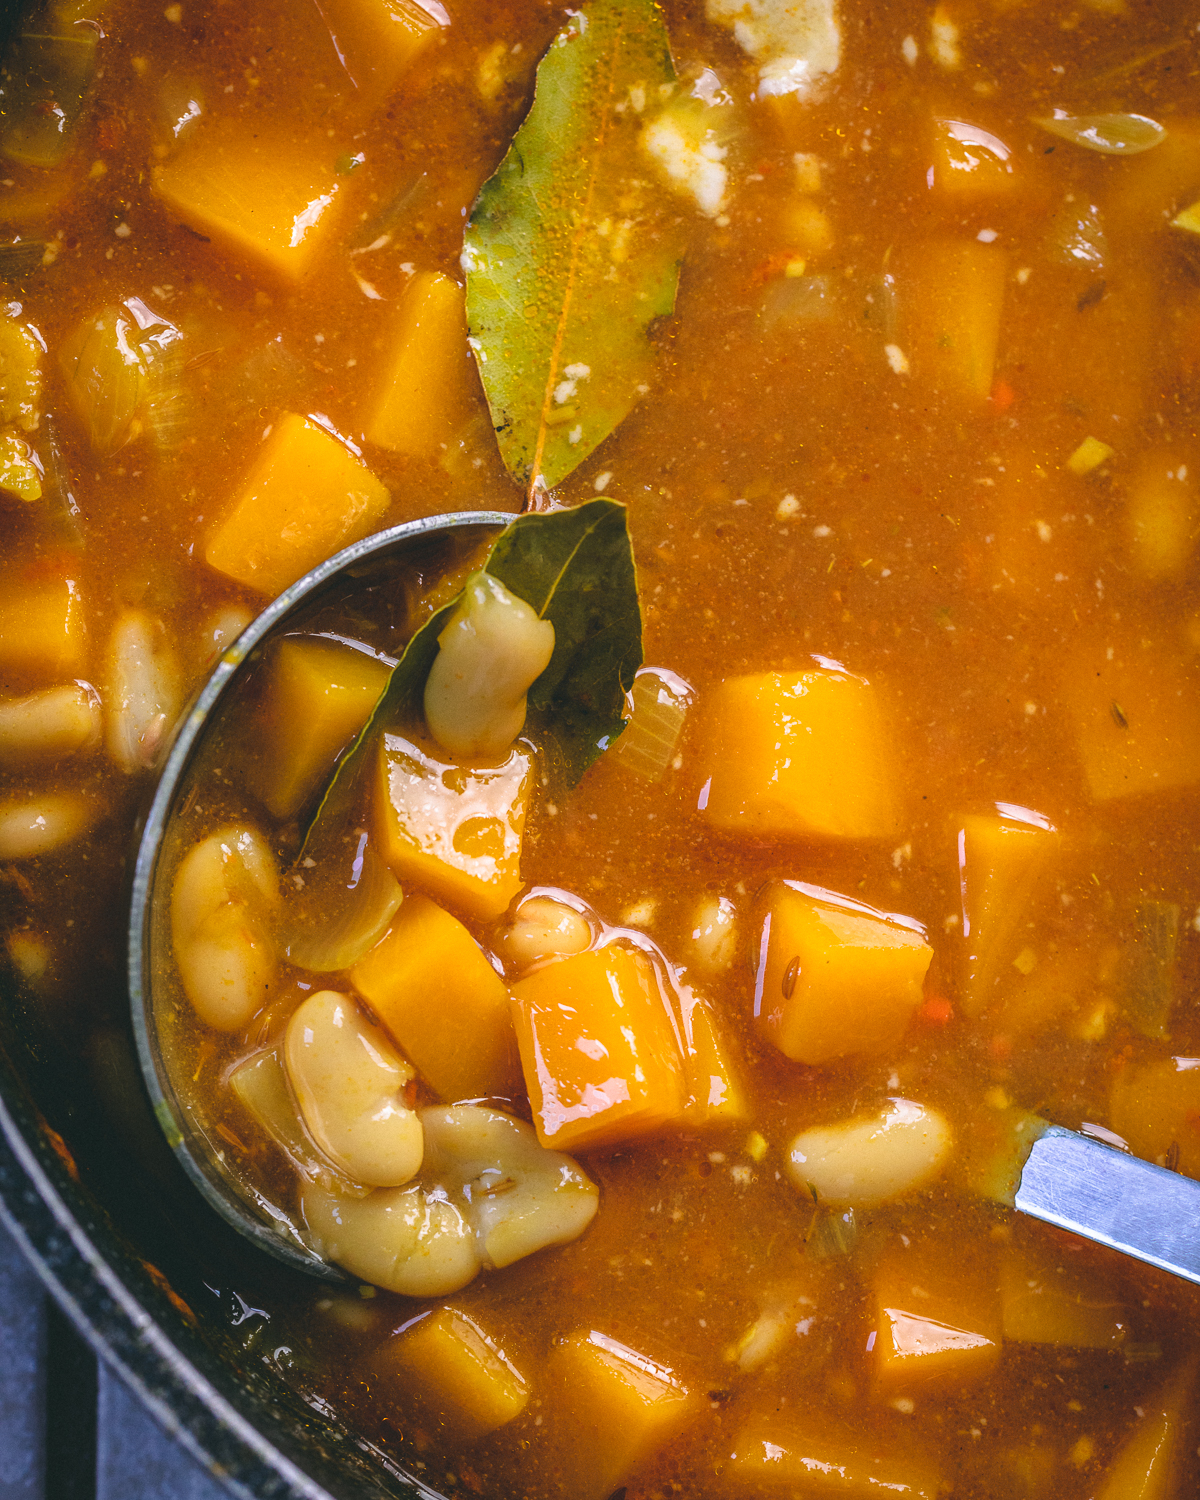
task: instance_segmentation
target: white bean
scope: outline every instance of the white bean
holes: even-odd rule
[[[202,660],[206,666],[211,663],[219,656],[238,638],[254,618],[252,612],[241,604],[227,604],[219,607],[207,615],[201,628]]]
[[[114,626],[108,648],[105,705],[107,712],[107,746],[112,759],[129,774],[152,766],[167,737],[180,708],[180,682],[177,658],[160,621],[142,610],[124,609]]]
[[[874,1207],[925,1185],[941,1171],[954,1144],[950,1125],[939,1111],[905,1099],[891,1098],[881,1111],[833,1125],[808,1129],[796,1136],[789,1149],[786,1171],[801,1191],[815,1190],[819,1198],[831,1204],[860,1208]]]
[[[266,915],[278,899],[278,881],[274,858],[261,835],[246,827],[231,827],[208,837],[191,849],[176,871],[172,892],[171,917],[175,959],[183,989],[202,1020],[219,1030],[241,1030],[268,999],[276,968],[276,955],[266,927]]]
[[[98,810],[88,799],[74,792],[51,792],[32,797],[20,796],[0,799],[0,860],[23,860],[48,854],[81,835],[94,821]]]
[[[286,1029],[283,1052],[288,1077],[306,1127],[320,1148],[351,1180],[374,1187],[398,1186],[408,1181],[420,1168],[423,1154],[423,1128],[415,1111],[404,1104],[402,1093],[415,1071],[397,1052],[383,1032],[368,1021],[354,1001],[330,989],[308,996],[293,1014]]]
[[[419,1181],[406,1187],[379,1189],[358,1201],[306,1183],[301,1204],[317,1250],[352,1273],[395,1292],[415,1296],[442,1296],[466,1286],[481,1267],[500,1268],[544,1247],[578,1238],[590,1222],[598,1205],[598,1189],[570,1157],[541,1147],[531,1126],[495,1111],[470,1104],[420,1110],[426,1151]]]
[[[423,698],[427,728],[442,747],[454,757],[467,760],[499,761],[524,727],[527,690],[546,667],[554,651],[555,633],[552,623],[540,620],[532,608],[484,571],[467,578],[462,601],[439,636],[439,651],[428,677]]]
[[[18,699],[0,700],[0,764],[18,764],[70,755],[98,744],[101,732],[100,702],[95,690],[85,683],[72,683],[40,691]]]
[[[521,904],[512,923],[501,936],[500,945],[504,955],[519,971],[545,959],[570,956],[586,950],[592,940],[592,930],[586,918],[570,906],[549,896],[532,896]]]
[[[711,974],[722,972],[731,967],[736,951],[735,907],[728,897],[706,896],[698,903],[693,915],[691,936],[693,953],[697,967]]]

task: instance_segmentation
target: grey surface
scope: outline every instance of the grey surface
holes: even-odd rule
[[[5,1228],[0,1224],[0,1500],[178,1500],[228,1500],[228,1493],[185,1451],[162,1431],[137,1399],[105,1365],[99,1368],[95,1409],[56,1412],[56,1442],[70,1442],[73,1427],[80,1448],[86,1450],[93,1432],[79,1432],[79,1424],[94,1425],[95,1471],[70,1484],[69,1498],[63,1481],[64,1465],[47,1464],[47,1403],[77,1401],[77,1389],[47,1390],[48,1323],[53,1315],[45,1290]],[[80,1361],[95,1361],[85,1345],[77,1339],[74,1353]]]
[[[42,1500],[44,1481],[43,1413],[46,1340],[46,1308],[42,1286],[1,1224],[0,1229],[0,1500]]]
[[[1200,1284],[1200,1183],[1060,1127],[1051,1127],[1035,1144],[1025,1165],[1015,1199],[1017,1210],[1105,1245]]]

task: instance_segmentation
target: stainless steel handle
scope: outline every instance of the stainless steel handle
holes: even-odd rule
[[[1200,1183],[1070,1131],[1053,1125],[1033,1144],[1015,1198],[1016,1209],[1200,1284]]]

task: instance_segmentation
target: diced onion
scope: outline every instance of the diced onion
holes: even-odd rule
[[[327,973],[349,968],[370,950],[385,932],[401,902],[402,891],[391,871],[371,846],[367,834],[361,830],[345,850],[317,857],[315,864],[294,872],[304,882],[290,892],[283,934],[284,953],[291,963],[314,972]]]
[[[1079,146],[1104,154],[1130,156],[1149,150],[1163,141],[1167,133],[1164,127],[1151,118],[1139,115],[1120,113],[1074,116],[1057,109],[1051,117],[1037,117],[1034,122],[1052,133]]]
[[[632,691],[633,713],[614,749],[622,767],[651,782],[659,781],[674,755],[691,697],[690,686],[675,674],[663,669],[647,668],[637,674]]]

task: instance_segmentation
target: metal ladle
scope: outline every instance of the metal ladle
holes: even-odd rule
[[[353,1279],[315,1252],[303,1227],[225,1164],[226,1145],[179,1096],[163,1054],[154,1005],[153,983],[156,903],[170,900],[169,892],[156,892],[156,880],[173,815],[190,788],[189,776],[207,736],[233,698],[234,690],[270,641],[352,581],[356,589],[376,574],[392,574],[444,550],[484,541],[513,518],[502,512],[463,512],[429,517],[400,525],[355,543],[312,570],[278,596],[223,654],[178,726],[140,836],[133,881],[128,957],[132,1022],[140,1065],[158,1123],[186,1175],[223,1219],[258,1247],[289,1266],[330,1281],[345,1282]]]
[[[152,994],[155,884],[166,834],[206,735],[230,700],[235,686],[269,640],[351,579],[357,589],[376,569],[418,559],[448,542],[482,541],[513,518],[501,512],[468,512],[430,517],[401,525],[350,546],[307,574],[278,597],[225,652],[179,726],[145,822],[135,868],[129,944],[129,968],[132,1017],[140,1063],[159,1124],[187,1175],[221,1217],[256,1245],[283,1263],[332,1282],[352,1279],[313,1250],[303,1227],[224,1164],[225,1146],[179,1098],[162,1053]],[[1009,1206],[1200,1284],[1200,1184],[1079,1134],[1054,1126],[1045,1129],[1013,1167],[1013,1176],[998,1197]]]

